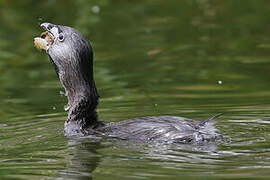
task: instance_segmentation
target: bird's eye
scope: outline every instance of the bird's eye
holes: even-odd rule
[[[64,37],[63,33],[60,33],[59,36],[59,40],[62,41],[64,40]]]

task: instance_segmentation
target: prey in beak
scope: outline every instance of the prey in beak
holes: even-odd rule
[[[34,44],[37,49],[42,50],[43,50],[47,51],[52,44],[54,43],[55,39],[56,39],[55,34],[58,34],[58,29],[57,27],[53,27],[52,24],[48,23],[42,23],[40,26],[46,31],[42,33],[41,33],[40,37],[35,37],[34,40]]]

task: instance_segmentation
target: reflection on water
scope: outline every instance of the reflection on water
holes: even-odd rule
[[[180,145],[180,144],[135,144],[129,142],[116,140],[110,140],[102,141],[95,139],[83,138],[79,139],[70,139],[68,142],[68,149],[71,154],[67,155],[68,162],[66,170],[60,171],[63,176],[63,179],[68,178],[87,178],[91,177],[93,178],[97,177],[104,178],[108,177],[117,179],[121,177],[119,173],[124,173],[123,176],[128,178],[133,176],[138,178],[142,178],[146,175],[156,177],[157,173],[161,175],[159,171],[164,171],[160,168],[163,166],[169,169],[172,168],[177,168],[181,164],[182,167],[192,164],[201,165],[203,163],[203,168],[208,168],[209,164],[215,163],[219,154],[216,151],[217,145],[215,144],[200,145],[184,144]],[[162,166],[157,169],[153,169],[154,174],[148,174],[149,168],[138,172],[133,170],[134,166],[138,166],[137,162],[140,164],[146,164],[143,166]],[[204,171],[198,169],[193,172],[199,174]],[[113,170],[114,168],[118,168],[124,172],[118,172]],[[104,156],[104,152],[109,152],[111,156]],[[99,168],[101,167],[105,167],[106,171]],[[165,164],[160,164],[161,162],[165,162]],[[134,161],[135,164],[129,163]]]
[[[269,83],[270,37],[269,29],[270,3],[266,1],[247,0],[243,1],[179,0],[164,1],[160,0],[139,1],[85,0],[68,1],[58,0],[40,1],[28,0],[14,1],[0,0],[0,147],[0,178],[19,179],[148,179],[199,179],[222,179],[225,175],[227,179],[269,179],[270,175],[269,123],[270,97]],[[107,122],[143,116],[158,115],[176,115],[201,120],[215,114],[223,112],[224,114],[217,122],[216,126],[220,133],[232,142],[211,144],[138,144],[108,139],[96,139],[90,138],[70,139],[63,136],[63,124],[66,117],[63,107],[66,103],[66,98],[61,94],[62,88],[46,55],[34,49],[32,40],[40,31],[38,24],[43,21],[48,21],[58,24],[65,24],[77,28],[92,42],[95,52],[95,75],[97,86],[102,97],[98,109],[100,118]]]
[[[85,179],[89,179],[93,177],[92,173],[99,165],[100,161],[102,161],[102,155],[97,151],[100,149],[105,147],[98,140],[92,139],[86,138],[88,139],[84,139],[80,138],[82,139],[70,139],[68,142],[68,147],[70,154],[66,157],[68,160],[67,166],[66,170],[59,172],[63,175],[63,179],[74,178]]]

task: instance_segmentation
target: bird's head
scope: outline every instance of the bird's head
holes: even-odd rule
[[[34,38],[34,42],[35,46],[39,49],[45,50],[49,56],[52,63],[53,64],[61,82],[65,89],[68,95],[69,99],[73,101],[75,95],[94,93],[90,91],[96,91],[94,83],[93,74],[93,53],[92,48],[90,44],[78,31],[73,28],[67,26],[57,25],[50,23],[43,23],[40,25],[45,31],[38,37]]]

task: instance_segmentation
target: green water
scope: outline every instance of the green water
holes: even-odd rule
[[[40,1],[30,0],[0,0],[0,179],[107,179],[111,180],[128,179],[183,179],[187,180],[210,179],[270,179],[270,173],[270,48],[270,2],[266,0],[228,0],[224,1],[204,0],[128,0],[57,0]],[[46,54],[38,51],[33,46],[33,38],[42,32],[38,25],[42,21],[68,25],[77,28],[92,42],[95,53],[95,78],[101,98],[98,110],[100,119],[108,122],[143,116],[158,115],[176,115],[200,120],[221,112],[226,113],[217,121],[216,126],[220,133],[232,141],[227,143],[198,145],[178,144],[165,145],[155,144],[137,144],[106,139],[100,140],[88,138],[67,138],[63,136],[63,124],[66,118],[63,107],[67,102],[65,97],[61,95],[63,90],[51,65]]]

